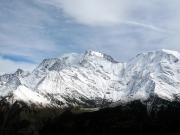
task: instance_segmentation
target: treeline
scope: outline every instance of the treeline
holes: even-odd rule
[[[30,107],[23,103],[19,102],[14,103],[13,105],[3,102],[0,103],[0,135],[77,135],[114,135],[130,135],[134,134],[141,135],[176,135],[180,134],[180,102],[170,102],[158,99],[151,104],[151,109],[148,108],[149,102],[145,102],[143,103],[139,101],[134,101],[125,105],[120,105],[114,108],[105,108],[95,112],[82,112],[79,108],[71,110],[71,109],[64,110],[52,108],[42,108]],[[73,113],[76,111],[82,113]]]

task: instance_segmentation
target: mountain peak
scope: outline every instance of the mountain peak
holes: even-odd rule
[[[176,57],[180,58],[180,53],[177,51],[170,50],[164,49],[161,50],[161,51],[168,54],[173,55]]]
[[[85,53],[85,57],[93,57],[107,60],[108,61],[115,63],[119,63],[118,62],[114,60],[111,56],[104,53],[101,53],[97,51],[88,50],[90,51],[86,51]]]
[[[162,50],[151,51],[143,53],[141,53],[137,55],[135,55],[137,56],[133,58],[130,62],[135,62],[140,61],[148,63],[148,62],[152,63],[153,62],[158,63],[163,62],[167,61],[165,62],[175,63],[179,61],[180,59],[180,53],[176,51],[168,50],[164,49],[160,49]]]
[[[47,59],[44,59],[35,70],[39,70],[44,71],[49,70],[52,66],[52,65],[58,61],[60,61],[60,59],[56,58],[51,58]]]
[[[104,56],[104,54],[96,51],[88,50],[85,52],[85,55],[92,56],[100,57],[103,58]]]
[[[65,54],[60,57],[60,58],[63,62],[65,65],[70,65],[68,66],[74,65],[78,65],[82,59],[83,54],[82,56],[82,54],[74,53],[67,53],[69,54]]]
[[[17,71],[13,74],[20,75],[24,72],[22,69],[21,69],[17,69]]]

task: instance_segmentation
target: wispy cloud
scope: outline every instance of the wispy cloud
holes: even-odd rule
[[[48,12],[44,12],[38,5],[34,5],[33,0],[32,2],[28,2],[25,0],[18,0],[20,1],[14,0],[16,1],[7,2],[3,1],[0,5],[1,10],[0,17],[0,45],[1,49],[0,54],[2,55],[6,55],[11,54],[24,56],[34,58],[34,61],[37,61],[38,52],[40,54],[39,57],[43,54],[41,53],[45,53],[50,55],[51,53],[56,51],[57,47],[54,42],[49,36],[46,32],[47,28],[44,25],[45,22],[49,22],[52,23],[54,19],[52,19]]]
[[[96,26],[107,26],[118,25],[121,23],[126,23],[134,25],[138,25],[144,27],[150,28],[151,29],[160,30],[162,29],[158,26],[163,26],[164,28],[168,28],[167,24],[171,25],[169,24],[175,23],[175,20],[179,22],[178,16],[180,16],[179,13],[179,7],[178,0],[174,0],[170,2],[169,0],[150,0],[152,1],[146,0],[136,0],[138,1],[130,0],[110,0],[112,1],[106,0],[39,0],[39,1],[52,5],[57,8],[62,9],[64,13],[70,17],[72,17],[76,22],[87,25]],[[171,17],[171,20],[167,20],[168,18],[170,19]]]
[[[159,32],[169,32],[159,27],[153,26],[155,25],[141,23],[140,22],[130,21],[123,21],[125,22],[120,22],[122,23],[130,25],[134,25],[139,27],[143,27],[147,29],[153,30]]]
[[[107,53],[120,60],[125,60],[140,52],[150,50],[165,48],[167,49],[180,50],[180,45],[179,47],[180,40],[179,36],[180,32],[180,5],[179,0],[120,0],[1,0],[0,5],[0,55],[2,63],[7,66],[5,62],[18,64],[23,62],[25,65],[32,62],[39,63],[44,58],[51,57],[55,57],[67,52],[82,52],[88,49],[101,51]],[[6,69],[1,66],[0,71],[4,71]],[[6,55],[6,59],[1,57]],[[22,60],[17,63],[18,59]],[[15,59],[17,55],[19,58]]]

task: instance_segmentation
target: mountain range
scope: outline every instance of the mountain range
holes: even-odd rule
[[[58,58],[45,59],[31,72],[18,69],[15,73],[0,75],[0,99],[6,99],[9,103],[13,103],[17,101],[21,101],[29,105],[46,106],[65,108],[66,107],[75,107],[77,106],[90,108],[106,106],[107,105],[117,106],[118,104],[125,103],[136,100],[146,101],[154,97],[158,97],[164,100],[171,101],[175,101],[180,95],[180,52],[163,49],[161,50],[141,53],[126,62],[119,62],[115,60],[110,56],[106,54],[94,51],[87,51],[83,54],[75,54],[77,53],[66,54]]]

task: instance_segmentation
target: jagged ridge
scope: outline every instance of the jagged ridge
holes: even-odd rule
[[[156,96],[171,101],[175,100],[175,98],[179,96],[180,90],[180,53],[168,50],[160,50],[140,54],[135,57],[126,63],[121,63],[114,60],[111,56],[93,51],[88,51],[83,54],[66,54],[59,58],[46,59],[35,69],[30,73],[19,70],[13,74],[7,74],[0,77],[0,95],[3,96],[12,95],[11,101],[20,100],[30,104],[57,106],[64,107],[75,106],[94,107],[98,107],[106,104],[127,102],[139,99],[143,101],[147,100],[151,97]]]

